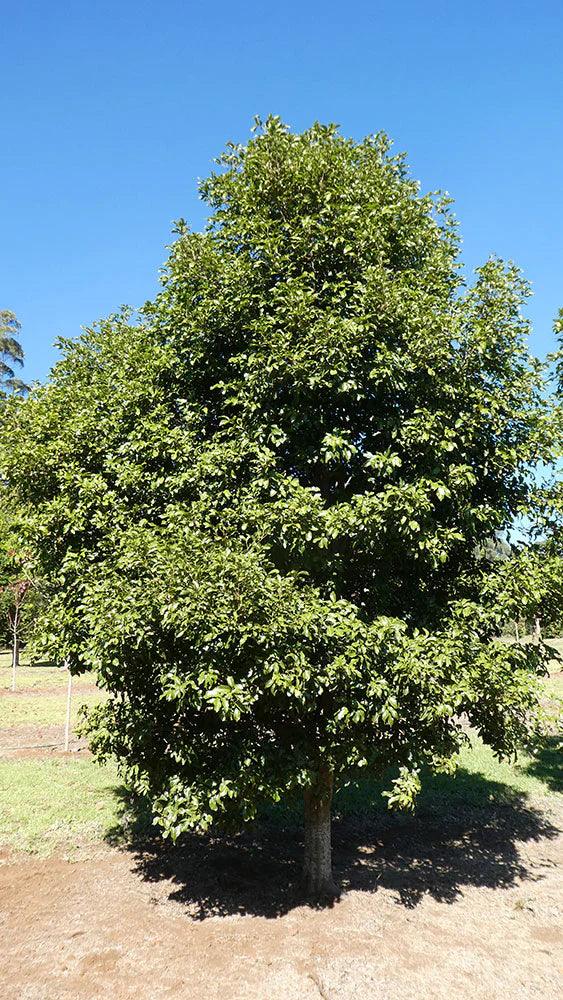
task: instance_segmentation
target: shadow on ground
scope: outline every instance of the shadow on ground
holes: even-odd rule
[[[559,832],[546,814],[533,806],[524,795],[480,775],[462,771],[461,780],[440,778],[439,787],[432,789],[415,815],[394,815],[381,808],[379,792],[373,786],[356,789],[355,795],[364,808],[357,810],[349,798],[339,817],[337,800],[333,834],[335,875],[344,890],[374,892],[381,888],[393,891],[399,904],[412,909],[427,895],[445,903],[453,903],[467,887],[507,888],[522,880],[542,877],[527,867],[519,848],[523,842],[555,837]],[[132,808],[131,799],[123,789],[123,810],[130,829],[127,847],[135,856],[135,871],[147,882],[160,883],[166,898],[182,903],[194,920],[219,915],[248,914],[274,918],[305,902],[298,887],[303,834],[293,814],[273,813],[256,826],[235,836],[187,835],[175,848],[146,832],[151,824],[143,802]]]
[[[526,772],[544,782],[551,791],[558,792],[563,792],[563,741],[561,736],[554,736],[546,739],[525,768]]]

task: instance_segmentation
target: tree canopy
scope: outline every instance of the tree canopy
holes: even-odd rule
[[[0,399],[5,397],[8,392],[23,394],[28,390],[28,386],[16,376],[14,366],[22,367],[24,362],[24,353],[19,338],[21,326],[14,313],[8,310],[0,310]]]
[[[63,355],[46,386],[10,408],[10,444],[2,459],[6,477],[29,513],[28,529],[42,573],[57,590],[44,624],[45,642],[76,671],[94,668],[110,696],[88,719],[92,745],[102,755],[114,752],[135,788],[148,794],[164,832],[175,838],[187,829],[252,819],[263,802],[278,800],[294,789],[306,790],[306,877],[311,893],[331,892],[327,826],[332,786],[366,771],[390,772],[389,802],[403,807],[412,804],[423,768],[449,767],[466,736],[465,718],[498,753],[510,754],[533,729],[545,656],[542,647],[498,641],[506,618],[529,599],[530,581],[521,585],[517,557],[495,562],[486,557],[486,542],[507,530],[529,507],[536,463],[550,459],[554,443],[542,365],[527,352],[528,323],[521,313],[529,288],[516,267],[490,258],[467,287],[462,279],[457,226],[446,197],[423,193],[383,133],[358,142],[343,137],[335,126],[315,125],[299,135],[270,117],[244,146],[230,145],[200,191],[210,210],[209,225],[199,234],[179,222],[158,296],[137,315],[122,311],[62,345]]]

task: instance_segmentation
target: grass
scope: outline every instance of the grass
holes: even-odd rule
[[[67,758],[0,759],[0,845],[45,855],[62,846],[68,851],[73,845],[126,839],[130,831],[141,833],[150,826],[146,806],[133,810],[130,798],[119,782],[115,764],[101,766],[89,758],[72,756]],[[456,776],[426,775],[420,799],[420,809],[445,815],[465,809],[481,809],[522,800],[546,800],[563,792],[563,771],[558,740],[545,740],[535,756],[523,754],[514,762],[499,762],[491,751],[477,739],[463,751]],[[31,666],[23,664],[18,679],[22,688],[45,689],[46,693],[7,693],[0,698],[0,727],[16,728],[23,725],[65,725],[67,673],[50,666]],[[371,817],[386,810],[382,782],[364,780],[337,791],[334,812],[341,816]],[[301,802],[296,799],[266,812],[265,818],[277,824],[293,825],[301,823]],[[76,722],[80,704],[93,705],[104,696],[102,692],[77,692],[72,701],[72,722]],[[563,677],[557,676],[545,681],[549,697],[563,694]],[[4,654],[0,654],[0,687],[9,686],[11,676]],[[90,675],[77,682],[94,680]],[[557,641],[563,650],[563,640]]]
[[[530,796],[539,796],[548,795],[553,791],[563,791],[563,784],[559,783],[559,788],[554,788],[545,760],[554,741],[545,741],[534,756],[524,753],[520,754],[515,762],[499,761],[490,748],[484,745],[480,740],[476,740],[470,748],[466,748],[462,753],[460,761],[460,769],[468,774],[477,773],[488,780],[501,783],[515,792]]]
[[[29,689],[62,691],[66,691],[68,680],[67,672],[56,667],[20,666],[17,671],[16,690],[20,691]],[[0,689],[11,690],[12,678],[11,669],[0,668]],[[73,686],[93,685],[96,683],[96,677],[92,674],[88,673],[73,678]]]
[[[32,666],[24,659],[17,672],[17,685],[15,693],[11,691],[12,675],[9,652],[0,652],[0,691],[6,692],[0,699],[0,728],[12,728],[22,725],[64,725],[66,714],[66,707],[68,676],[67,672],[49,664]],[[95,675],[88,673],[73,679],[74,692],[71,701],[71,721],[73,726],[77,723],[79,709],[82,705],[93,706],[105,696],[100,691],[83,691],[84,684],[95,685]]]
[[[50,689],[66,691],[68,676],[67,671],[51,664],[32,665],[23,657],[17,672],[16,689]],[[12,682],[11,654],[3,650],[0,654],[0,690],[10,690]],[[75,685],[95,684],[96,679],[94,674],[86,673],[74,679]]]
[[[64,695],[50,694],[40,696],[29,695],[3,696],[0,700],[0,728],[14,728],[20,725],[64,725],[66,714],[66,692]],[[83,704],[91,707],[102,699],[101,693],[95,692],[91,694],[77,693],[73,696],[71,703],[71,721],[74,726],[77,722],[79,709]]]
[[[116,768],[110,764],[102,767],[90,759],[72,759],[60,758],[43,760],[31,759],[0,761],[0,842],[15,849],[46,855],[62,844],[67,848],[86,842],[100,841],[118,820],[119,804]]]
[[[111,763],[101,766],[91,759],[0,760],[0,843],[15,849],[46,855],[62,845],[67,849],[80,844],[100,842],[107,838],[113,842],[126,839],[131,820],[138,834],[150,826],[145,806],[136,815],[128,796],[119,782],[115,765]],[[499,762],[488,748],[477,740],[463,753],[457,775],[427,775],[420,798],[420,809],[446,814],[461,808],[483,809],[496,805],[510,805],[517,799],[548,799],[563,791],[559,752],[555,741],[546,743],[535,758],[523,754],[516,763]],[[335,811],[340,816],[371,817],[387,810],[381,794],[384,784],[374,781],[365,781],[340,790],[336,796]],[[301,805],[295,800],[266,813],[266,818],[277,824],[295,825],[301,823]]]
[[[453,774],[422,774],[422,788],[417,804],[418,811],[446,816],[466,810],[486,810],[496,806],[508,806],[529,801],[543,801],[547,807],[550,800],[563,802],[563,771],[561,764],[560,739],[546,739],[534,756],[522,753],[515,762],[499,761],[494,753],[476,736],[461,754],[457,771]],[[334,813],[342,818],[355,817],[366,820],[388,810],[382,792],[389,787],[389,781],[365,778],[339,789],[335,794]],[[296,799],[281,806],[268,809],[266,814],[273,822],[284,822],[286,818],[292,826],[301,823],[301,800]]]
[[[17,669],[16,690],[29,689],[35,689],[42,690],[46,689],[61,690],[66,689],[67,679],[67,672],[55,667],[42,667],[23,665]],[[12,670],[0,664],[0,690],[11,690],[12,678]]]
[[[563,636],[558,638],[550,638],[546,639],[546,644],[553,648],[559,655],[559,656],[563,657]],[[555,670],[562,670],[563,664],[558,660],[554,659],[551,664],[551,668]]]

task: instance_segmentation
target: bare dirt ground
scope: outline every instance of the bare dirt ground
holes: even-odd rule
[[[21,725],[0,729],[0,758],[23,758],[33,756],[44,758],[63,754],[64,736],[64,729],[62,725],[33,724]],[[70,752],[80,751],[82,756],[89,755],[86,740],[77,738],[73,733],[69,743]]]
[[[61,689],[53,687],[49,688],[40,688],[29,686],[21,686],[15,691],[0,688],[0,698],[13,699],[35,697],[41,698],[46,697],[53,697],[61,694]],[[74,695],[84,695],[97,693],[99,689],[93,684],[74,684],[72,690]]]
[[[298,835],[271,830],[230,840],[213,841],[194,838],[179,850],[147,845],[131,850],[85,848],[73,861],[4,855],[0,869],[0,996],[5,1000],[295,1000],[470,1000],[559,1000],[562,994],[563,941],[561,927],[563,846],[554,812],[538,811],[527,801],[438,822],[431,817],[379,820],[377,829],[336,825],[335,867],[346,893],[332,908],[314,909],[303,904],[292,884],[299,853]]]

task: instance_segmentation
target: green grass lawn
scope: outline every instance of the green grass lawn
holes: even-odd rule
[[[25,689],[41,689],[66,690],[68,677],[65,671],[55,667],[32,667],[28,665],[22,665],[17,669],[16,687],[17,691]],[[12,673],[11,668],[0,664],[0,690],[11,690],[12,680]]]
[[[550,638],[546,640],[546,644],[552,647],[559,655],[559,656],[563,657],[563,636],[558,638]],[[554,660],[552,664],[553,668],[558,670],[562,669],[563,665]]]
[[[16,684],[16,689],[50,689],[66,691],[68,676],[67,671],[51,664],[31,665],[24,653],[17,671]],[[10,690],[12,682],[11,654],[5,650],[0,652],[0,690]],[[86,673],[75,678],[73,682],[77,685],[90,684],[95,684],[95,676],[91,673]]]
[[[140,831],[147,828],[146,808],[135,826],[135,818],[113,763],[102,767],[90,758],[72,756],[55,758],[0,759],[0,845],[46,855],[59,846],[71,851],[74,845],[126,838],[130,825]],[[499,762],[490,750],[477,740],[464,750],[456,776],[427,775],[420,798],[420,808],[446,815],[468,808],[482,808],[528,800],[563,800],[563,764],[558,739],[544,741],[536,756],[522,754],[516,762]],[[65,725],[67,673],[51,667],[32,667],[23,665],[20,674],[21,688],[47,689],[46,693],[7,693],[0,697],[0,728],[14,728],[25,725]],[[335,800],[335,813],[340,816],[357,815],[367,817],[387,809],[381,794],[384,785],[376,780],[363,781],[338,790]],[[301,822],[301,803],[296,799],[266,812],[269,821],[292,824]],[[81,692],[77,689],[72,700],[72,720],[75,724],[80,704],[93,705],[103,697],[103,692]],[[563,695],[563,677],[552,677],[545,683],[549,695]],[[5,687],[10,683],[10,671],[5,662],[0,662],[0,684]],[[76,679],[77,686],[84,681],[92,682],[92,677]]]
[[[126,795],[118,779],[115,765],[111,763],[101,766],[91,759],[58,758],[54,759],[0,760],[0,844],[20,850],[46,854],[59,847],[67,849],[86,843],[125,839],[130,819]],[[482,809],[497,805],[511,805],[516,801],[562,799],[561,755],[555,740],[546,742],[536,758],[522,754],[516,763],[499,762],[488,748],[477,740],[462,755],[456,776],[438,775],[426,777],[420,799],[420,808],[451,815],[454,810],[473,808]],[[341,789],[336,797],[335,812],[341,816],[358,815],[364,818],[386,810],[381,783],[365,781],[360,784]],[[294,801],[267,813],[269,820],[293,825],[300,822],[300,803]],[[148,827],[146,810],[136,829]]]
[[[16,727],[20,725],[64,725],[66,716],[66,707],[68,680],[68,672],[49,665],[32,666],[24,660],[18,669],[16,692],[11,692],[12,674],[10,663],[10,654],[5,651],[0,653],[0,691],[4,692],[0,698],[0,729]],[[95,685],[95,677],[91,672],[73,678],[73,691],[71,701],[71,720],[73,727],[76,723],[81,705],[93,706],[104,697],[103,692],[83,690],[85,685]]]
[[[475,737],[470,745],[462,751],[455,775],[437,774],[423,776],[422,787],[416,808],[446,816],[468,809],[482,810],[495,806],[508,806],[543,800],[547,805],[550,799],[563,805],[563,774],[560,741],[556,738],[545,740],[535,756],[521,753],[516,762],[499,761],[488,747]],[[365,780],[338,791],[335,800],[336,811],[342,816],[355,815],[366,816],[387,808],[381,794],[385,787],[383,782]]]
[[[13,698],[9,695],[0,698],[0,729],[17,727],[19,725],[64,725],[66,717],[66,691],[64,695],[53,694],[39,695],[17,695]],[[101,693],[94,692],[90,694],[76,692],[71,701],[71,722],[74,726],[78,719],[79,710],[82,705],[91,706],[98,703],[102,698]]]
[[[117,822],[120,809],[117,793],[118,783],[115,765],[108,764],[102,767],[90,759],[42,759],[0,760],[0,843],[18,850],[47,854],[60,845],[67,849],[85,842],[100,841]]]

